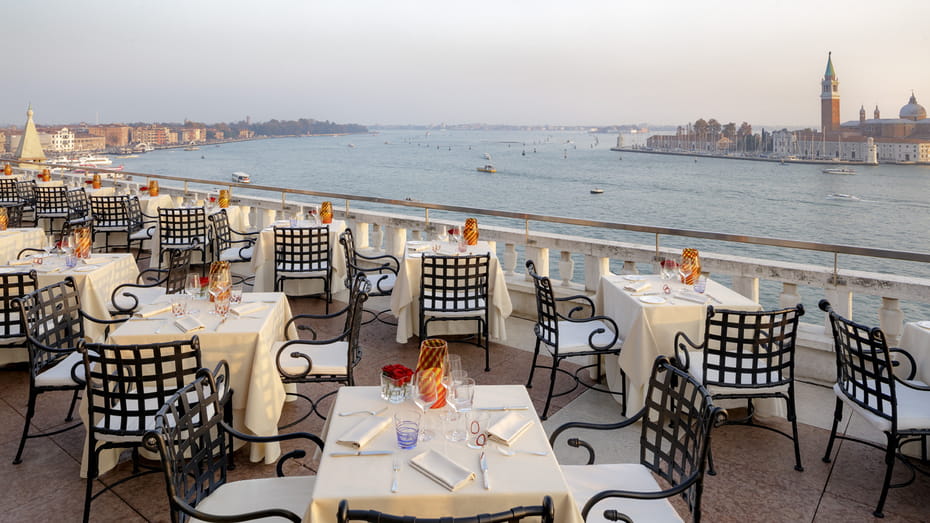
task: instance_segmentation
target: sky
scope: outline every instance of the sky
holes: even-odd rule
[[[37,124],[164,122],[220,122],[312,119],[369,125],[483,123],[525,125],[603,125],[637,123],[678,126],[701,118],[763,126],[819,126],[819,90],[828,54],[831,50],[840,85],[842,121],[855,120],[862,104],[870,115],[877,104],[884,117],[895,117],[913,90],[922,104],[930,108],[930,30],[930,2],[924,0],[862,1],[858,0],[754,1],[501,0],[456,2],[441,0],[158,0],[5,0],[0,7],[5,43],[0,94],[0,124],[22,126],[31,102]]]

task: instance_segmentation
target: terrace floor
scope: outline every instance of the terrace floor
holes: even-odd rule
[[[834,405],[833,390],[820,384],[798,383],[803,472],[794,471],[791,441],[769,431],[731,426],[714,431],[713,444],[718,474],[706,478],[703,501],[705,522],[836,522],[871,520],[884,468],[881,452],[853,442],[839,441],[831,464],[822,462]],[[47,438],[29,439],[21,465],[11,465],[21,431],[27,398],[28,378],[25,368],[9,367],[0,371],[0,485],[0,521],[80,521],[86,482],[78,477],[84,435],[83,427]],[[532,323],[512,317],[507,327],[508,344],[492,344],[491,372],[483,372],[483,351],[470,345],[450,343],[450,350],[462,355],[466,369],[481,384],[524,384],[532,355]],[[163,478],[159,472],[125,483],[97,499],[92,506],[92,521],[169,521]],[[415,366],[418,345],[415,340],[403,345],[394,342],[394,328],[375,322],[363,328],[364,355],[356,376],[357,385],[375,385],[380,367],[391,362]],[[588,391],[556,402],[557,411],[543,425],[550,431],[564,422],[591,420],[605,422],[619,419],[620,406],[611,397]],[[930,479],[919,475],[914,485],[890,491],[885,508],[885,521],[904,522],[930,521]],[[638,429],[619,433],[586,433],[584,437],[598,449],[598,462],[635,462],[638,458]],[[35,427],[46,429],[61,424],[70,398],[69,393],[49,393],[41,395]],[[236,470],[231,473],[231,480],[274,476],[274,466],[247,463],[246,454],[240,451]],[[880,438],[862,419],[845,420],[845,432],[874,439]],[[581,463],[583,452],[561,443],[556,450],[560,463]],[[109,484],[126,475],[131,468],[126,455],[122,464],[96,481]],[[543,406],[546,376],[538,376],[535,387],[529,389],[537,410]],[[287,467],[288,474],[314,474],[315,463],[308,458]],[[291,300],[294,313],[316,311],[319,303],[311,300]],[[323,422],[313,416],[293,429],[319,433]],[[299,401],[285,406],[285,418],[297,416],[305,405]],[[381,304],[372,299],[368,308],[379,309]],[[897,467],[896,478],[904,477],[904,467]],[[304,387],[319,395],[320,388]]]

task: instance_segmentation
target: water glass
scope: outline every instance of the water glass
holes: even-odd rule
[[[215,314],[223,318],[224,318],[228,315],[230,306],[230,293],[223,291],[214,295],[214,310]]]
[[[230,293],[230,304],[234,305],[241,303],[242,299],[243,291],[243,284],[235,284],[231,286]]]
[[[707,283],[707,277],[704,275],[700,275],[696,281],[693,288],[695,292],[703,294],[705,292]]]
[[[184,296],[180,294],[171,294],[171,303],[172,313],[174,317],[179,317],[184,316],[187,312],[188,299]]]
[[[380,377],[381,387],[381,398],[393,404],[398,404],[403,402],[407,396],[407,385],[405,382],[407,378],[393,378],[382,373]]]
[[[472,410],[474,400],[476,391],[476,384],[473,378],[464,377],[458,381],[454,381],[451,393],[451,398],[450,403],[453,409],[457,412],[467,412]]]
[[[400,409],[394,415],[394,423],[398,448],[406,450],[415,448],[419,437],[419,433],[422,414],[419,412],[407,409]]]

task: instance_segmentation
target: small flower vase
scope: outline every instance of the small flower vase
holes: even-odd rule
[[[50,172],[48,169],[44,169],[41,173],[40,177],[42,181],[47,182],[51,180],[51,177]]]
[[[100,174],[94,174],[92,180],[92,188],[95,189],[100,189],[101,187],[101,178]]]
[[[322,224],[331,224],[333,217],[333,211],[332,202],[328,201],[324,201],[321,205],[320,212],[320,219]]]
[[[467,218],[463,230],[463,238],[468,246],[472,246],[477,245],[479,236],[477,218]]]
[[[222,188],[219,192],[219,208],[228,208],[230,201],[230,191]]]
[[[157,180],[150,180],[148,186],[148,192],[150,196],[155,197],[159,195],[159,186]]]
[[[383,372],[380,377],[381,389],[381,398],[393,404],[399,404],[406,400],[407,394],[407,384],[405,383],[408,378],[392,378]]]

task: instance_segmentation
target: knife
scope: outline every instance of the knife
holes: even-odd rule
[[[480,407],[476,408],[476,410],[483,411],[500,411],[523,410],[528,410],[528,406],[524,405],[510,405],[508,406],[502,406]]]
[[[330,453],[330,456],[335,457],[346,457],[363,456],[386,455],[390,455],[394,452],[390,450],[362,450],[364,451],[346,452],[334,452]]]
[[[482,452],[479,459],[480,467],[482,471],[482,475],[485,490],[490,489],[489,474],[486,456],[484,452]]]

